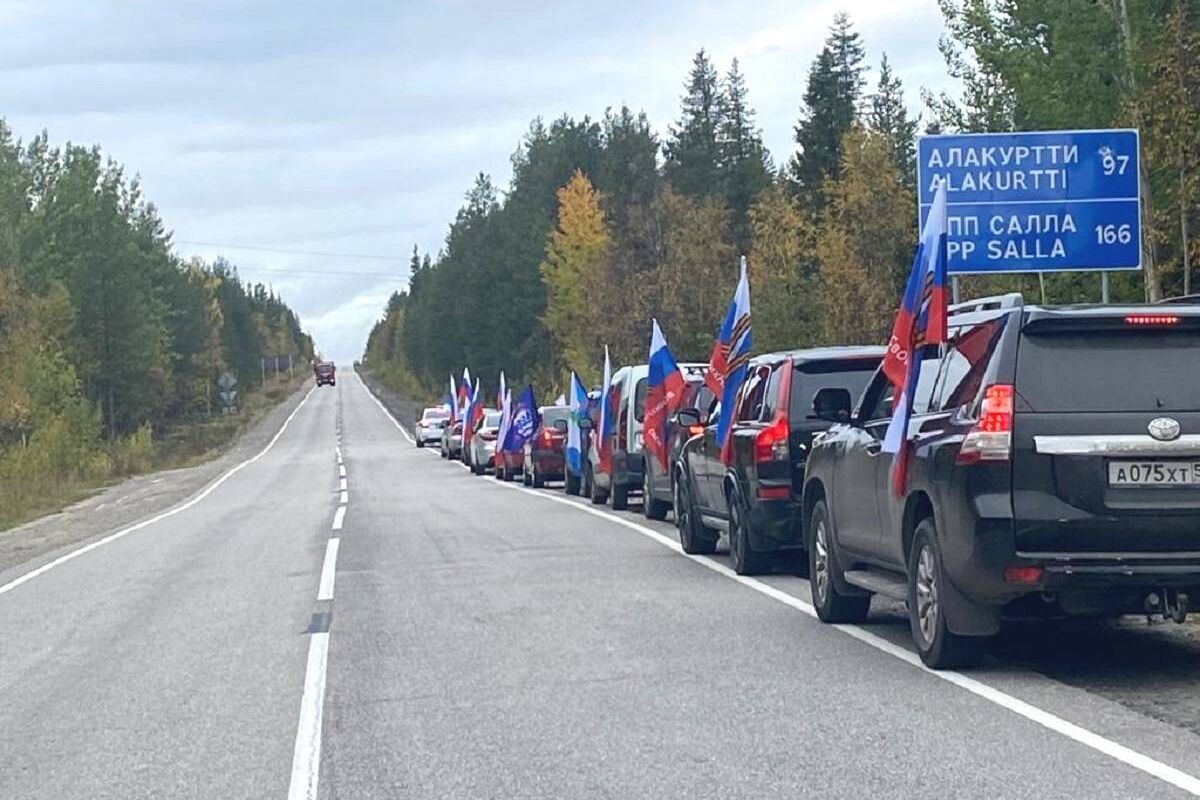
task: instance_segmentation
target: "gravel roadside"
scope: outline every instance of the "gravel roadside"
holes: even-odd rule
[[[34,561],[47,560],[90,539],[100,537],[166,509],[186,499],[234,465],[250,457],[263,448],[307,393],[311,385],[307,383],[246,430],[218,457],[196,466],[146,474],[127,479],[57,513],[45,516],[0,533],[0,585],[26,569],[17,569]]]

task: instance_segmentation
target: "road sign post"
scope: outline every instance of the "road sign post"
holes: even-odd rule
[[[1139,187],[1139,142],[1137,130],[1103,130],[984,134],[931,135],[918,139],[918,196],[922,226],[939,181],[946,182],[948,205],[948,269],[950,274],[1138,270],[1142,264]]]

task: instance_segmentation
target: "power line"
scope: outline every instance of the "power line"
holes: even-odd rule
[[[401,262],[409,260],[405,257],[368,254],[342,253],[298,250],[239,244],[187,241],[176,241],[176,244],[200,247],[210,247],[296,255],[334,258],[397,261]]]

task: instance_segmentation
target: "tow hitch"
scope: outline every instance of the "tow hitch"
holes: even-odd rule
[[[1189,611],[1190,600],[1188,594],[1172,589],[1164,589],[1162,593],[1154,592],[1148,595],[1145,601],[1145,610],[1148,618],[1160,613],[1164,619],[1169,619],[1181,624],[1185,622]]]

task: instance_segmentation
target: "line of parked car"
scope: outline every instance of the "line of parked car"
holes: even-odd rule
[[[705,364],[682,364],[686,387],[682,404],[667,424],[667,469],[642,451],[648,366],[626,366],[615,371],[609,391],[616,397],[610,468],[602,470],[596,443],[600,390],[593,390],[583,422],[587,454],[577,475],[563,457],[568,411],[556,406],[542,407],[544,427],[521,453],[495,459],[499,412],[487,410],[467,452],[462,451],[461,423],[423,429],[417,446],[439,441],[443,458],[461,457],[478,475],[491,468],[502,481],[521,476],[528,486],[562,479],[565,492],[622,510],[640,493],[644,516],[660,521],[672,512],[684,553],[712,554],[724,535],[735,571],[746,576],[769,572],[780,553],[802,550],[808,567],[813,604],[821,621],[836,623],[864,621],[874,594],[906,602],[914,641],[924,663],[937,669],[977,664],[988,640],[1006,619],[1147,614],[1183,621],[1200,588],[1200,305],[1029,307],[1015,294],[951,306],[949,344],[926,348],[913,398],[907,477],[902,493],[892,490],[893,457],[882,448],[895,399],[892,385],[878,368],[885,350],[878,347],[829,347],[762,354],[753,359],[733,410],[731,444],[723,460],[713,424],[719,402],[704,385]],[[422,423],[446,419],[429,408]]]

